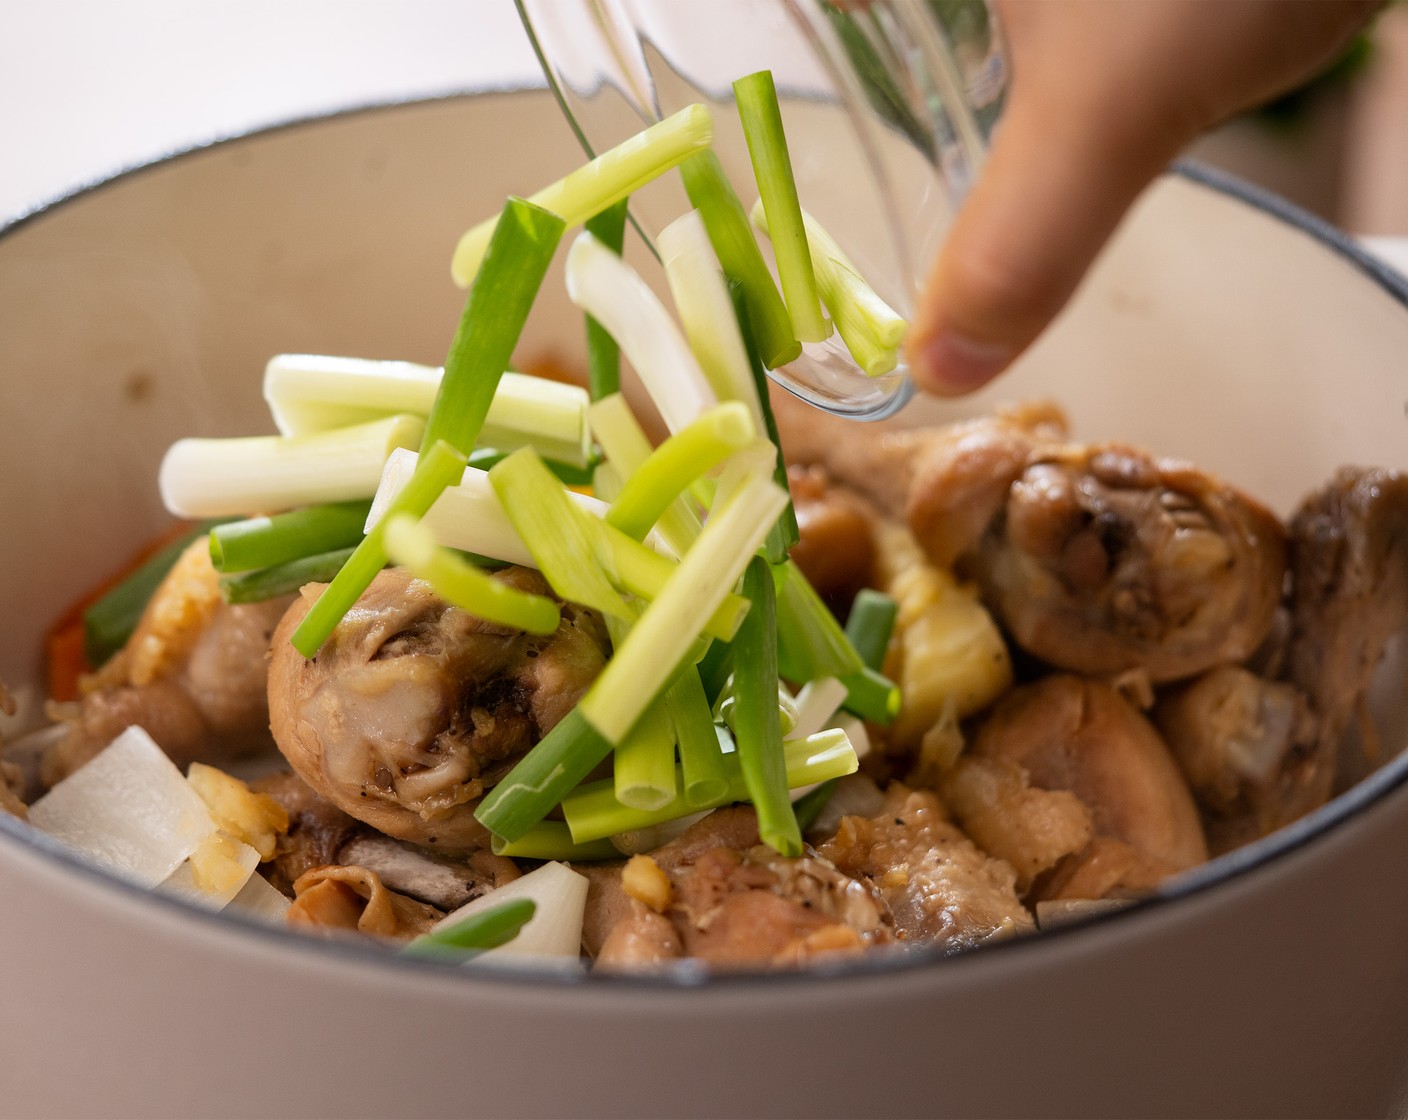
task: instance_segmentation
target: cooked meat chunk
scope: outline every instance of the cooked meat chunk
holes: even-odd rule
[[[1253,652],[1268,633],[1281,595],[1285,566],[1283,531],[1272,514],[1233,489],[1183,463],[1155,459],[1138,450],[1117,445],[1036,450],[1008,490],[1007,502],[966,560],[981,583],[986,597],[1019,645],[1055,666],[1091,675],[1112,675],[1139,668],[1155,683],[1185,678],[1219,664],[1238,662]],[[931,484],[942,490],[941,474]]]
[[[967,833],[983,850],[1011,865],[1017,873],[1017,888],[1025,892],[1039,874],[1055,866],[1062,858],[1083,850],[1095,834],[1090,809],[1070,791],[1034,788],[1025,769],[1009,759],[962,756],[941,779],[939,788],[948,807]]]
[[[449,912],[518,878],[520,873],[512,860],[482,848],[457,859],[364,829],[344,843],[337,854],[337,862],[356,865],[377,873],[386,886],[401,894]]]
[[[21,796],[25,783],[23,773],[19,766],[0,757],[0,810],[24,819],[28,819],[28,808]],[[3,682],[0,682],[0,713],[11,716],[15,713],[16,705]]]
[[[295,899],[286,916],[288,925],[326,933],[353,932],[402,941],[427,933],[445,915],[441,910],[389,889],[375,872],[356,866],[328,866],[309,870],[294,883]]]
[[[1291,620],[1286,677],[1305,693],[1319,722],[1317,753],[1324,757],[1317,785],[1328,795],[1332,785],[1334,757],[1344,733],[1361,706],[1387,642],[1408,623],[1408,472],[1342,468],[1330,483],[1303,503],[1290,523]]]
[[[949,949],[966,948],[993,938],[1033,930],[1032,919],[1014,892],[1015,874],[1010,866],[985,854],[949,820],[938,797],[930,791],[912,791],[897,782],[887,791],[885,809],[874,818],[844,817],[834,838],[821,846],[818,853],[844,873],[874,884],[889,907],[900,936],[909,941],[934,943]]]
[[[192,543],[158,588],[127,645],[101,669],[83,682],[85,693],[67,734],[48,751],[40,768],[43,781],[49,786],[76,770],[131,725],[141,725],[179,766],[196,760],[218,762],[270,746],[267,694],[267,654],[274,629],[291,601],[286,597],[262,603],[230,606],[221,600],[206,541]]]
[[[931,561],[941,568],[957,565],[980,582],[985,598],[1019,646],[1056,667],[1099,677],[1142,668],[1155,683],[1187,678],[1219,664],[1241,662],[1267,635],[1282,591],[1285,565],[1284,533],[1273,515],[1235,489],[1189,466],[1118,444],[1082,445],[1065,441],[1063,418],[1050,406],[1035,406],[946,427],[905,432],[856,426],[839,433],[830,422],[795,419],[784,427],[784,447],[801,461],[822,463],[836,480],[868,496],[890,515],[903,515]]]
[[[296,772],[317,792],[348,814],[391,836],[457,853],[482,846],[487,834],[472,816],[480,796],[574,706],[603,666],[608,639],[597,615],[565,603],[558,631],[544,638],[486,622],[438,599],[428,585],[395,568],[381,572],[315,658],[306,661],[287,640],[321,589],[311,585],[287,612],[276,633],[269,679],[270,711],[275,741]],[[540,574],[512,567],[494,577],[541,594],[548,590]]]
[[[253,791],[270,796],[282,806],[288,815],[289,826],[280,839],[273,859],[261,868],[273,886],[291,897],[294,882],[312,868],[337,863],[338,852],[348,840],[365,831],[365,826],[313,791],[300,777],[290,772],[282,772],[257,779],[249,784]]]
[[[1154,718],[1203,809],[1211,851],[1218,854],[1273,831],[1323,802],[1329,787],[1326,771],[1334,769],[1316,748],[1317,723],[1302,692],[1289,683],[1268,681],[1240,667],[1222,666],[1162,696],[1154,711]]]
[[[788,479],[798,522],[800,539],[791,551],[791,556],[815,588],[839,616],[844,616],[856,594],[864,587],[873,586],[876,549],[871,515],[864,503],[845,489],[831,485],[822,467],[793,466],[788,468]]]
[[[975,758],[1017,765],[1032,788],[1072,792],[1088,808],[1094,833],[1090,846],[1064,858],[1033,887],[1033,897],[1100,897],[1111,892],[1136,893],[1147,891],[1168,875],[1206,861],[1207,850],[1196,807],[1186,782],[1168,749],[1150,723],[1111,686],[1068,675],[1054,675],[1015,690],[995,707],[977,732],[970,751]],[[1120,875],[1105,882],[1099,894],[1070,894],[1063,885],[1085,861],[1098,861],[1102,867],[1110,866],[1112,851],[1122,852]],[[960,823],[979,818],[979,811],[1000,812],[1001,793],[997,788],[985,807],[975,795],[961,806]]]
[[[632,969],[648,967],[681,955],[721,968],[797,965],[826,954],[855,952],[893,939],[883,901],[869,886],[843,874],[825,860],[811,854],[791,860],[758,843],[756,819],[751,807],[717,810],[651,856],[670,881],[670,902],[660,915],[621,890],[619,870],[609,877],[598,872],[589,898],[584,943],[603,968]],[[667,919],[674,938],[657,919]]]

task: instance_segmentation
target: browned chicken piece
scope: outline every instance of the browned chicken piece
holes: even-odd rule
[[[51,748],[41,762],[41,779],[49,786],[76,770],[132,724],[142,726],[179,766],[194,761],[219,762],[270,747],[267,694],[267,654],[274,629],[291,601],[286,597],[258,604],[228,605],[221,599],[206,540],[193,542],[159,586],[126,646],[98,671],[83,681],[84,694],[66,735]]]
[[[783,431],[783,446],[797,461],[821,463],[836,480],[870,497],[889,515],[903,514],[932,563],[942,568],[956,565],[979,581],[985,598],[1019,646],[1057,667],[1098,677],[1142,668],[1154,684],[1186,678],[1219,664],[1240,662],[1255,650],[1270,629],[1281,595],[1285,569],[1284,533],[1275,517],[1239,491],[1183,462],[1161,459],[1122,444],[1082,445],[1065,442],[1063,417],[1050,406],[1034,405],[963,423],[908,432],[854,425],[841,432],[832,421],[791,417]]]
[[[292,898],[294,882],[312,868],[338,863],[338,853],[347,841],[365,831],[366,827],[316,793],[298,776],[290,772],[281,772],[257,779],[249,783],[251,790],[271,797],[287,812],[289,827],[280,837],[274,858],[260,868],[273,886]]]
[[[311,584],[287,612],[275,636],[268,684],[272,730],[280,750],[303,780],[338,808],[390,836],[450,852],[463,852],[487,845],[487,833],[472,815],[480,797],[573,708],[604,665],[608,639],[597,615],[566,603],[556,633],[543,638],[487,622],[441,601],[426,584],[393,567],[380,573],[314,659],[305,661],[288,639],[322,588]],[[544,595],[548,587],[538,572],[510,567],[493,578]]]
[[[1147,892],[1169,875],[1206,861],[1207,849],[1194,799],[1169,750],[1149,721],[1111,686],[1069,675],[1054,675],[1013,691],[998,704],[976,733],[970,750],[974,758],[1017,765],[1034,789],[1071,792],[1089,810],[1093,837],[1085,847],[1064,857],[1034,882],[1031,898],[1131,896]],[[1019,799],[1003,798],[999,787],[988,804],[973,796],[954,805],[959,822],[1033,808]],[[1041,820],[1026,817],[1018,829],[1038,835],[1045,826]]]
[[[1322,803],[1328,790],[1325,771],[1333,769],[1315,748],[1318,725],[1302,692],[1289,683],[1269,681],[1238,666],[1222,666],[1163,695],[1154,709],[1154,718],[1202,808],[1211,851],[1217,855],[1271,832]]]
[[[823,468],[794,465],[788,468],[789,485],[797,517],[800,539],[791,551],[791,556],[812,585],[839,616],[843,618],[855,596],[863,587],[874,586],[876,544],[871,515],[863,502],[847,490],[831,485]]]
[[[311,869],[294,883],[295,898],[286,916],[287,925],[319,933],[359,933],[393,940],[404,941],[428,932],[445,914],[440,909],[408,897],[387,887],[376,872],[358,866],[328,866]]]
[[[930,791],[912,791],[898,782],[888,788],[883,812],[872,818],[844,817],[835,836],[817,851],[847,875],[873,883],[888,905],[900,936],[906,941],[931,943],[954,950],[1034,929],[1031,917],[1015,893],[1015,872],[1007,864],[984,853],[949,820],[940,799]]]
[[[1284,582],[1285,554],[1282,529],[1273,515],[1232,488],[1186,464],[1153,458],[1141,451],[1114,444],[1035,451],[1009,489],[1006,504],[966,559],[985,594],[1018,645],[1055,666],[1102,677],[1140,668],[1155,683],[1184,679],[1219,664],[1240,662],[1257,648],[1270,630]],[[941,491],[941,475],[931,481]]]
[[[937,510],[931,488],[923,480],[931,473],[930,460],[936,457],[949,464],[956,458],[954,449],[972,446],[972,454],[957,454],[975,484],[954,503],[955,522],[970,522],[969,543],[977,539],[1003,499],[1006,486],[995,480],[1003,473],[994,459],[993,431],[1008,432],[1014,449],[1011,457],[1018,461],[1033,443],[1058,442],[1066,438],[1067,421],[1060,409],[1049,402],[1033,402],[1003,409],[982,419],[929,428],[904,428],[893,422],[861,424],[822,413],[786,392],[777,389],[771,394],[784,456],[789,463],[822,466],[833,479],[872,502],[884,515],[899,520],[908,517],[922,498],[921,520],[932,518]],[[939,566],[950,566],[958,551],[950,557],[933,556]],[[987,501],[974,501],[988,491]]]
[[[1038,875],[1054,867],[1061,859],[1085,849],[1095,834],[1091,811],[1076,795],[1067,790],[1049,790],[1032,786],[1026,769],[1009,759],[964,755],[941,777],[938,788],[951,813],[961,822],[964,831],[981,849],[1011,865],[1016,872],[1018,891],[1026,892]]]
[[[668,880],[668,902],[656,910],[622,889],[620,872],[595,874],[583,939],[601,969],[643,969],[683,955],[719,969],[798,965],[833,953],[852,953],[893,940],[884,903],[870,887],[843,874],[825,860],[809,855],[795,859],[783,857],[758,842],[756,818],[751,807],[717,810],[650,856]]]
[[[1335,754],[1347,728],[1362,708],[1370,683],[1390,638],[1408,623],[1408,472],[1345,467],[1324,488],[1304,501],[1289,524],[1292,585],[1290,601],[1291,624],[1285,677],[1304,692],[1319,722],[1316,752],[1322,762],[1316,785],[1327,797],[1332,788]]]

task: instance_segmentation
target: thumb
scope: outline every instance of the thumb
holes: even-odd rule
[[[929,276],[908,341],[910,363],[920,388],[946,396],[975,390],[1006,368],[1042,331],[1060,311],[1136,196],[1171,160],[1189,137],[1180,129],[1132,119],[1116,131],[1071,96],[1048,97],[1039,83],[1017,81],[982,172],[960,211]]]

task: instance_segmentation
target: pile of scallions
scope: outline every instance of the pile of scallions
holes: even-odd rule
[[[767,373],[836,329],[861,368],[875,376],[892,370],[905,326],[799,204],[771,75],[761,71],[734,84],[760,196],[752,223],[771,237],[780,293],[743,206],[711,149],[713,121],[702,104],[671,116],[463,235],[453,256],[453,277],[470,292],[442,371],[403,363],[286,355],[270,362],[264,387],[280,436],[178,441],[162,463],[161,493],[172,512],[192,518],[234,518],[211,529],[211,552],[227,600],[241,603],[288,593],[311,581],[328,581],[291,639],[311,659],[385,564],[402,564],[449,602],[489,621],[548,635],[560,624],[557,602],[492,580],[485,569],[507,563],[537,567],[558,596],[604,616],[614,652],[580,702],[489,792],[476,811],[501,854],[549,860],[617,857],[610,839],[742,800],[756,807],[761,838],[784,856],[802,853],[801,831],[833,780],[855,770],[863,720],[885,724],[898,712],[898,689],[878,672],[895,614],[884,596],[862,596],[844,632],[787,553],[798,537],[765,386]],[[587,316],[590,391],[505,370],[565,229],[586,224],[566,255],[566,291]],[[629,195],[677,167],[693,209],[661,232],[657,244],[679,322],[621,256]],[[622,353],[641,379],[670,435],[654,448],[619,390]],[[612,777],[586,782],[611,757]],[[791,791],[820,785],[794,807]]]

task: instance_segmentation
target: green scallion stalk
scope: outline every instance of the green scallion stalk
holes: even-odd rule
[[[574,226],[612,206],[699,151],[707,149],[713,138],[712,120],[707,107],[695,103],[603,153],[575,171],[531,196],[529,201],[562,217],[567,226]],[[474,281],[492,234],[493,223],[489,220],[464,233],[455,250],[450,271],[456,283],[463,287]]]
[[[681,792],[671,804],[654,811],[637,810],[621,805],[614,795],[613,784],[609,779],[583,785],[563,801],[563,813],[575,841],[582,843],[647,828],[700,811],[748,799],[748,792],[737,753],[723,755],[723,764],[728,777],[728,789],[721,797],[709,804],[690,806]],[[804,740],[784,741],[786,781],[789,788],[800,788],[854,773],[858,768],[858,759],[844,731],[830,729]],[[786,812],[792,816],[790,803]]]
[[[638,620],[627,641],[619,647],[579,706],[586,718],[610,740],[619,743],[647,706],[677,673],[682,661],[740,577],[749,558],[755,552],[772,521],[787,499],[769,480],[755,477],[727,505],[713,511],[700,537],[681,562],[671,579]]]
[[[699,211],[693,210],[663,228],[657,240],[675,306],[690,345],[720,401],[742,401],[753,415],[757,432],[762,433],[766,427],[748,355],[738,324],[728,286],[718,262]]]
[[[590,427],[618,478],[622,480],[641,468],[652,452],[650,442],[621,394],[615,394],[593,403],[589,411]],[[657,532],[677,557],[683,555],[698,537],[702,527],[698,516],[682,497],[671,505],[658,521]]]
[[[510,198],[495,223],[445,362],[444,374],[425,428],[422,452],[442,438],[466,456],[472,453],[502,377],[565,227],[563,219],[549,210],[518,198]]]
[[[830,312],[836,328],[857,364],[872,378],[893,371],[898,362],[898,351],[909,324],[878,296],[831,235],[803,210],[802,219],[822,301]],[[760,199],[750,213],[752,223],[766,235],[769,231],[768,217]]]
[[[778,522],[768,536],[765,551],[770,563],[777,564],[785,560],[788,552],[801,539],[794,506],[791,501],[786,468],[776,422],[770,402],[767,376],[761,360],[750,307],[744,289],[738,288],[732,292],[737,320],[753,373],[756,395],[764,420],[767,438],[777,450],[774,468],[774,481],[788,493],[789,500]]]
[[[756,434],[747,406],[738,402],[729,402],[714,407],[655,449],[646,460],[624,478],[623,488],[607,514],[607,522],[636,539],[643,538],[693,481],[719,465],[733,453],[748,445]]]
[[[83,616],[85,655],[90,666],[97,669],[128,642],[153,594],[188,546],[195,540],[210,531],[216,523],[207,521],[194,526],[154,554],[84,611]]]
[[[864,588],[856,595],[845,628],[845,635],[866,667],[877,671],[882,669],[890,640],[894,630],[898,612],[898,603],[890,596],[871,588]]]
[[[725,689],[733,667],[733,651],[731,642],[714,640],[698,664],[701,685],[711,709],[721,696]]]
[[[637,612],[613,584],[602,565],[595,527],[583,518],[566,491],[531,449],[523,448],[506,458],[489,472],[489,480],[509,521],[532,555],[535,564],[559,596],[624,621],[633,621]]]
[[[555,633],[560,623],[560,610],[548,597],[520,590],[473,567],[458,555],[438,546],[433,533],[408,515],[400,514],[386,520],[383,531],[386,550],[390,560],[406,568],[413,575],[429,583],[439,597],[479,618],[534,634],[547,635]]]
[[[414,938],[399,951],[402,956],[429,959],[463,960],[472,955],[503,945],[514,939],[536,912],[536,904],[532,899],[520,898],[487,908],[454,924]]]
[[[672,802],[676,795],[675,741],[674,730],[664,703],[658,702],[650,706],[634,727],[616,747],[614,753],[614,788],[617,799],[623,804],[633,808],[650,811]]]
[[[847,687],[847,695],[844,705],[845,709],[867,721],[881,725],[888,725],[897,717],[901,704],[901,694],[897,685],[874,669],[866,667],[859,672],[841,677],[841,682]]]
[[[387,519],[399,513],[421,518],[447,487],[459,479],[466,469],[467,457],[442,439],[419,458],[416,472],[391,503],[385,515],[367,534],[346,563],[312,606],[292,635],[291,643],[306,658],[312,658],[387,562],[383,539],[383,528]]]
[[[492,837],[491,847],[494,854],[515,858],[579,862],[616,860],[621,858],[621,852],[608,840],[596,840],[581,844],[575,843],[565,822],[554,820],[544,820],[515,841],[507,841],[497,836]]]
[[[733,85],[737,106],[762,202],[769,216],[776,263],[784,298],[797,338],[803,342],[821,342],[831,335],[832,326],[823,315],[774,83],[771,72],[766,69],[736,80]]]
[[[775,592],[771,570],[763,557],[754,556],[745,571],[742,590],[752,605],[735,639],[734,712],[733,729],[745,785],[757,813],[761,840],[786,857],[801,855],[801,839],[787,793],[788,788],[777,699],[778,693]]]
[[[568,464],[544,454],[535,444],[530,441],[526,443],[518,443],[503,449],[490,447],[477,449],[469,458],[469,467],[486,473],[515,450],[523,446],[533,446],[543,458],[545,465],[561,482],[570,487],[587,487],[592,485],[597,464],[593,458],[586,466],[580,467]]]
[[[831,779],[816,786],[793,802],[792,806],[800,832],[804,833],[811,828],[833,796],[839,779]]]
[[[219,573],[234,573],[269,568],[306,557],[352,547],[361,540],[371,504],[369,500],[315,506],[269,516],[263,516],[226,523],[212,529],[209,537],[212,563]]]
[[[588,365],[588,386],[591,400],[597,401],[620,391],[620,349],[612,335],[591,316],[587,315],[585,319]],[[618,256],[622,254],[629,201],[624,198],[585,221],[584,228]]]
[[[679,328],[657,296],[634,269],[587,232],[577,237],[567,255],[565,274],[568,295],[574,304],[594,317],[611,333],[640,379],[669,430],[677,433],[719,402]]]
[[[476,812],[476,818],[495,834],[513,841],[542,819],[625,737],[651,703],[677,675],[709,619],[725,600],[787,498],[769,480],[760,478],[739,491],[732,501],[714,514],[660,595],[648,606],[577,707],[540,741],[486,797]]]
[[[824,677],[846,678],[861,671],[864,664],[837,621],[800,569],[791,560],[774,569],[777,586],[779,661],[781,677],[794,682],[804,682]]]
[[[168,450],[159,469],[158,487],[167,509],[185,517],[225,517],[367,498],[375,492],[387,457],[397,448],[414,447],[420,441],[425,422],[418,416],[400,415],[357,426],[295,437],[259,436],[220,439],[190,438],[178,440]]]
[[[682,795],[687,804],[699,807],[713,804],[728,791],[728,778],[710,708],[697,669],[687,666],[665,695],[665,704],[678,746]]]
[[[606,555],[609,573],[620,588],[641,599],[652,601],[660,595],[677,569],[677,564],[608,525],[594,526],[598,558]],[[748,601],[741,596],[730,593],[724,597],[719,606],[707,620],[703,633],[709,637],[727,641],[732,639],[748,609]]]
[[[681,176],[691,205],[699,211],[715,253],[726,277],[740,286],[758,335],[757,350],[767,368],[774,369],[797,358],[801,352],[788,311],[768,269],[751,230],[744,208],[730,184],[716,155],[710,150],[691,157],[680,165]]]
[[[298,592],[304,586],[310,583],[327,583],[333,580],[355,552],[355,546],[305,556],[265,568],[219,577],[219,590],[224,601],[233,605],[261,602]]]

